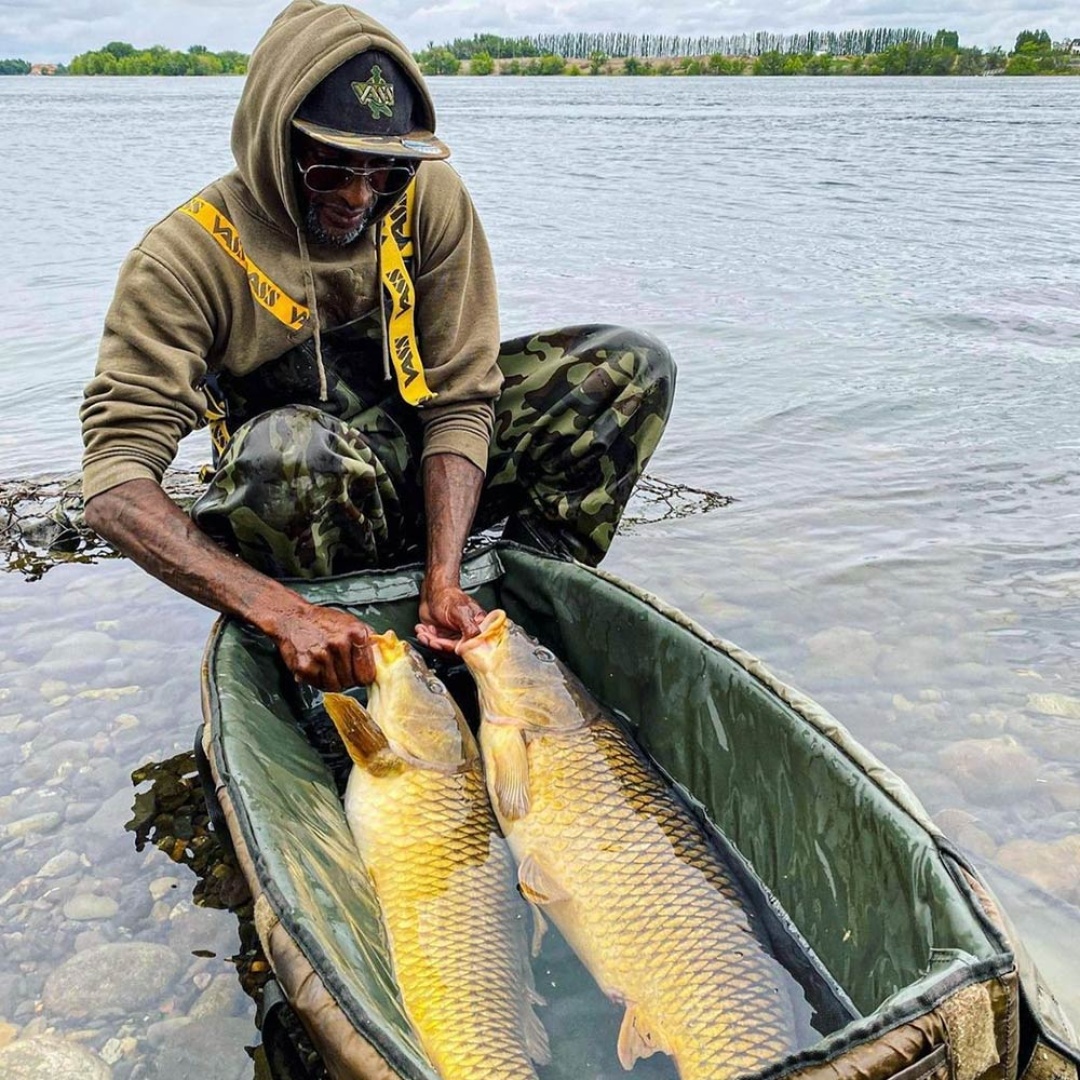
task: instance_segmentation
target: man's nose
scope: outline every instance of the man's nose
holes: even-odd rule
[[[353,175],[345,186],[340,189],[342,196],[352,209],[369,209],[377,199],[377,195],[367,178],[361,175]]]

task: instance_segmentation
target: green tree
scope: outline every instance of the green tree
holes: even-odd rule
[[[0,61],[0,75],[22,75],[29,74],[31,68],[31,64],[21,59],[4,59]]]
[[[482,76],[491,75],[494,70],[494,60],[488,52],[484,51],[480,51],[473,54],[469,64],[469,73],[473,75]]]
[[[448,49],[444,47],[432,47],[420,53],[417,57],[422,72],[426,75],[456,75],[460,67],[461,61]]]
[[[753,65],[752,71],[755,76],[772,76],[784,74],[785,56],[778,50],[770,50],[763,53],[756,58]]]
[[[987,59],[979,48],[973,47],[959,50],[954,70],[955,74],[963,76],[973,76],[982,74],[987,68]]]
[[[834,62],[834,58],[827,53],[820,53],[806,58],[804,70],[806,75],[824,76],[832,73]]]
[[[741,75],[745,72],[746,63],[744,57],[729,57],[719,53],[713,53],[706,63],[706,70],[708,74],[720,76],[732,76]]]
[[[959,51],[959,32],[942,29],[935,34],[933,41],[933,48],[938,49],[947,49],[955,51]]]
[[[1019,53],[1023,51],[1029,53],[1052,52],[1052,41],[1049,33],[1045,30],[1036,31],[1024,30],[1017,37],[1013,53]]]
[[[208,53],[208,48],[204,45],[190,45],[187,51],[189,55],[204,55]]]
[[[594,76],[599,75],[609,60],[607,53],[600,49],[593,49],[588,58],[589,62],[589,73]]]
[[[550,54],[546,54],[537,61],[539,75],[564,75],[566,68],[566,60],[560,55]]]
[[[129,43],[123,42],[115,41],[109,43],[102,47],[100,51],[109,53],[114,57],[119,60],[132,55],[136,52],[135,47]]]

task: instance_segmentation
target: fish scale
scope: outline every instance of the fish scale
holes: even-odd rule
[[[510,826],[509,837],[514,854],[534,853],[550,871],[551,880],[572,897],[573,914],[565,902],[552,905],[549,912],[579,954],[593,958],[587,964],[603,990],[615,998],[636,1003],[667,1033],[683,1080],[718,1080],[766,1066],[792,1050],[793,1015],[778,966],[754,935],[737,888],[692,816],[673,796],[657,772],[648,766],[616,723],[599,719],[577,734],[532,736],[528,742],[530,813]]]
[[[377,894],[393,957],[396,977],[413,1024],[444,1080],[474,1080],[480,1076],[500,1080],[535,1080],[536,1073],[523,1047],[532,1007],[522,906],[513,889],[512,862],[490,809],[479,768],[450,776],[421,768],[388,777],[376,777],[354,768],[346,794],[346,811]]]

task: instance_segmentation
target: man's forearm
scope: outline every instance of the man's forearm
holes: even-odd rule
[[[150,480],[131,480],[88,501],[86,508],[87,523],[110,543],[152,575],[183,594],[219,612],[234,615],[270,633],[275,615],[285,611],[294,612],[307,603],[296,593],[237,559],[213,542],[180,510],[156,483]]]
[[[425,460],[423,475],[425,511],[427,519],[427,577],[429,585],[458,586],[462,552],[474,519],[485,474],[466,458],[453,454],[436,454]]]
[[[297,593],[226,552],[203,534],[151,479],[129,481],[93,498],[86,504],[86,522],[125,555],[177,591],[213,609],[242,619],[268,634],[296,679],[326,690],[337,691],[374,680],[375,673],[369,640],[371,628],[344,610],[309,603]]]

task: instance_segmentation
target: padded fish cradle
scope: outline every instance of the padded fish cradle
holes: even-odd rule
[[[678,788],[726,836],[782,910],[770,909],[773,926],[789,930],[809,980],[819,986],[816,1043],[752,1076],[757,1080],[1079,1080],[1076,1036],[1012,934],[988,887],[930,819],[910,790],[821,707],[775,678],[759,661],[729,642],[719,640],[661,601],[606,573],[501,541],[466,559],[462,583],[488,609],[500,607],[558,654],[606,706],[629,719],[641,745]],[[221,619],[209,637],[203,665],[204,751],[217,801],[255,899],[256,928],[276,979],[335,1080],[438,1080],[402,1013],[383,939],[376,900],[363,873],[342,872],[357,861],[330,760],[311,737],[319,696],[295,685],[268,640],[235,620]],[[410,567],[292,584],[311,601],[347,608],[379,630],[412,636],[422,569]]]

